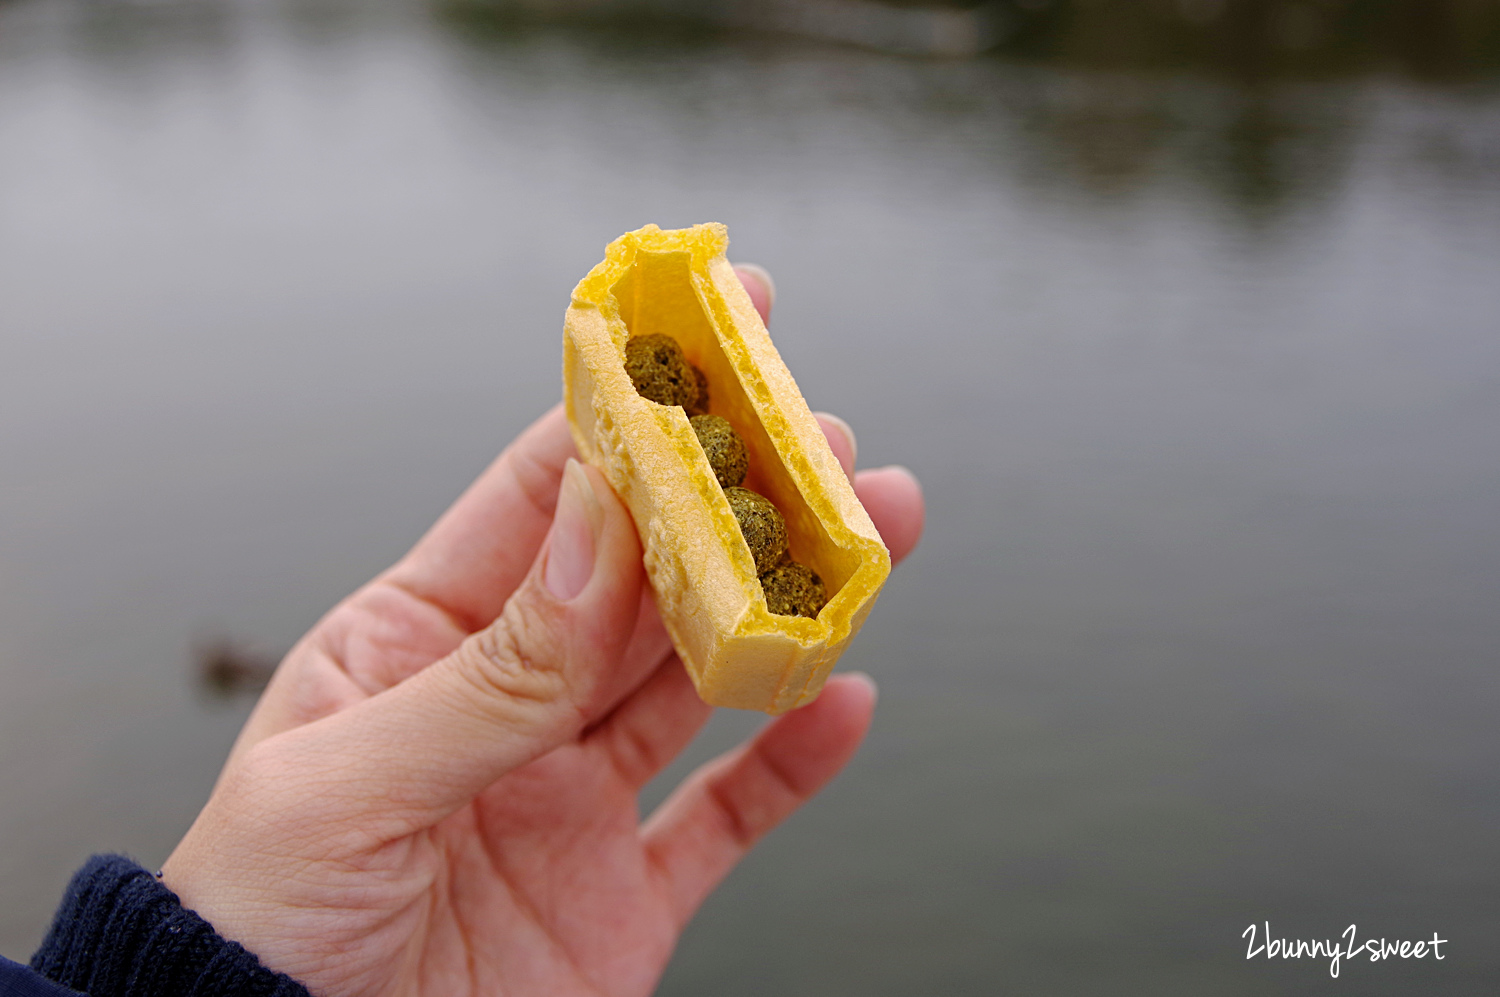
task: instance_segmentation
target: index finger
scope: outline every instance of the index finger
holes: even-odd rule
[[[382,579],[441,609],[468,633],[488,626],[498,615],[531,566],[551,524],[566,460],[577,456],[562,404],[558,404],[525,430],[458,499],[410,551]]]

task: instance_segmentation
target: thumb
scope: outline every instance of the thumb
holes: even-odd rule
[[[397,685],[352,708],[283,735],[286,741],[313,739],[314,743],[279,746],[314,764],[342,787],[341,800],[398,832],[431,824],[472,801],[483,789],[508,772],[572,739],[631,677],[620,672],[634,627],[644,578],[639,543],[629,514],[598,471],[568,460],[550,533],[529,573],[492,626],[469,637],[456,651]]]

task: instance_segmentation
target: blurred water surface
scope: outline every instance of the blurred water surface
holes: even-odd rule
[[[1240,933],[1257,921],[1288,937],[1446,937],[1447,960],[1346,965],[1339,982],[1363,994],[1491,994],[1500,975],[1500,775],[1500,319],[1500,88],[1483,78],[1431,83],[1392,73],[1239,80],[1202,72],[1086,68],[1050,60],[917,61],[768,37],[517,25],[401,4],[204,2],[130,5],[14,0],[0,12],[0,952],[25,959],[73,867],[92,849],[161,861],[199,808],[249,703],[216,697],[193,679],[194,649],[225,639],[274,658],[340,596],[398,555],[509,438],[558,396],[560,319],[570,289],[617,233],[647,223],[727,222],[735,254],[778,275],[777,341],[813,406],[842,413],[860,432],[862,463],[907,463],[928,485],[930,531],[845,661],[876,675],[884,691],[875,732],[847,777],[758,849],[689,928],[662,994],[1322,994],[1332,985],[1324,963],[1246,961]],[[743,736],[756,717],[719,717],[684,766]]]

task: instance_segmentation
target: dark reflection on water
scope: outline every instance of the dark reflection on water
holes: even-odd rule
[[[220,637],[199,643],[193,653],[195,679],[202,689],[214,696],[227,697],[245,694],[257,694],[266,687],[275,668],[277,659],[244,647],[229,638]]]
[[[1075,64],[1127,66],[1156,69],[1167,66],[1193,66],[1236,77],[1331,75],[1393,68],[1429,78],[1450,79],[1492,69],[1500,62],[1500,10],[1495,3],[1458,0],[1152,0],[1133,2],[1126,0],[1022,3],[1016,32],[1006,47],[1013,51]]]
[[[560,32],[555,22],[519,15],[508,5],[479,3],[439,7],[439,20],[478,51],[496,57],[516,56],[563,36],[586,53],[593,72],[612,73],[682,111],[734,96],[712,91],[710,97],[678,86],[680,70],[720,57],[757,66],[761,72],[792,68],[805,71],[788,83],[766,82],[743,112],[765,120],[793,110],[810,84],[832,90],[841,103],[857,106],[900,141],[965,142],[969,152],[989,152],[1010,181],[1061,187],[1070,195],[1079,187],[1106,197],[1136,192],[1174,170],[1208,186],[1254,224],[1337,190],[1354,148],[1362,95],[1345,89],[1273,82],[1258,73],[1249,81],[1164,74],[1156,48],[1129,49],[1129,38],[1153,37],[1163,18],[1136,4],[1095,5],[1072,11],[1049,7],[1036,14],[1049,28],[1017,36],[1008,48],[1057,61],[1087,63],[1070,34],[1100,33],[1114,39],[1112,67],[1094,75],[1061,76],[1025,62],[991,59],[965,65],[908,63],[898,78],[867,78],[827,49],[816,49],[829,64],[811,80],[794,53],[809,51],[795,42],[739,38],[690,21],[615,18]],[[1392,54],[1401,32],[1365,39],[1372,50]],[[1118,19],[1147,19],[1144,28],[1118,36]],[[1121,67],[1157,66],[1145,75]],[[1450,73],[1466,73],[1462,62],[1451,62]],[[1389,15],[1360,22],[1391,24]],[[1223,68],[1229,59],[1209,62]]]
[[[897,574],[848,661],[882,682],[881,720],[850,776],[761,848],[694,922],[663,993],[1327,993],[1326,967],[1245,961],[1239,933],[1265,918],[1291,938],[1360,933],[1452,939],[1447,962],[1347,966],[1339,983],[1363,994],[1488,994],[1500,972],[1494,914],[1500,565],[1500,90],[1483,76],[1493,5],[1442,5],[1464,28],[1411,42],[1396,27],[1411,5],[1315,5],[1324,27],[1360,8],[1370,19],[1315,67],[1230,38],[1243,4],[1033,7],[1003,53],[970,62],[915,61],[767,36],[531,24],[392,4],[80,5],[31,1],[0,7],[0,667],[0,952],[25,957],[71,869],[89,849],[125,849],[158,863],[201,804],[250,700],[201,694],[261,680],[266,649],[285,648],[334,601],[401,552],[501,445],[558,394],[558,324],[569,290],[611,237],[638,224],[725,220],[737,251],[779,275],[778,342],[812,402],[855,423],[865,463],[910,463],[928,483],[932,529],[920,554]],[[756,717],[722,716],[692,753],[696,761],[754,726]]]
[[[886,6],[967,10],[982,8],[1002,25],[989,52],[1003,58],[1021,58],[1061,65],[1160,71],[1189,68],[1235,79],[1333,77],[1373,71],[1396,71],[1427,79],[1451,81],[1472,78],[1500,67],[1500,5],[1490,0],[1009,0],[932,0],[856,0],[846,8]],[[757,23],[769,33],[788,30],[759,0],[730,0],[708,6],[664,0],[602,0],[547,3],[534,0],[445,0],[436,7],[441,20],[467,34],[514,38],[534,33],[540,26],[559,25],[606,38],[610,48],[633,43],[654,46],[666,37],[691,43],[714,39]],[[857,18],[859,13],[845,9],[843,17]]]

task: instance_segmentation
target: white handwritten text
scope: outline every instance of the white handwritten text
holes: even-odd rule
[[[1351,960],[1361,953],[1368,953],[1370,962],[1393,958],[1422,959],[1430,955],[1437,960],[1446,959],[1438,947],[1448,942],[1434,933],[1430,941],[1392,941],[1371,938],[1360,943],[1356,943],[1357,927],[1352,923],[1341,933],[1342,943],[1324,939],[1300,940],[1272,938],[1269,921],[1265,921],[1261,943],[1257,946],[1257,926],[1251,923],[1240,937],[1249,939],[1246,956],[1247,960],[1262,955],[1268,959],[1326,958],[1330,960],[1330,975],[1335,978],[1339,976],[1341,960]]]

